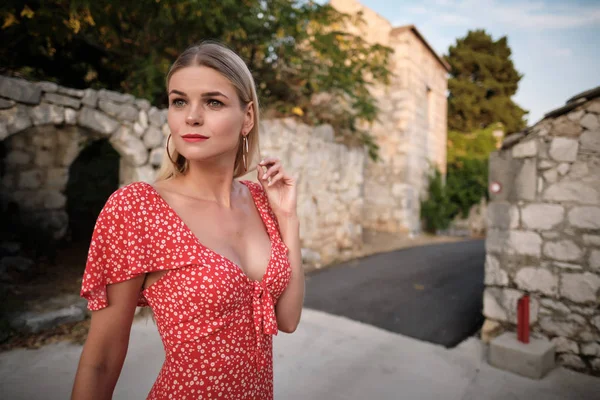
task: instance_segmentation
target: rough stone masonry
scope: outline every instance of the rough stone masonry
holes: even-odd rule
[[[5,154],[1,186],[2,202],[15,201],[28,216],[59,238],[65,234],[68,226],[65,191],[69,178],[69,167],[87,144],[94,140],[107,139],[120,155],[120,186],[137,181],[152,182],[162,159],[169,130],[167,122],[167,110],[154,107],[145,99],[135,99],[133,95],[104,90],[78,90],[62,87],[50,82],[35,82],[0,76],[0,141],[4,141]],[[326,125],[313,127],[288,119],[262,121],[260,133],[262,156],[276,156],[285,161],[287,169],[298,179],[299,191],[298,205],[301,222],[301,236],[305,263],[310,267],[319,267],[335,261],[349,260],[360,254],[362,243],[364,191],[363,187],[366,152],[361,148],[350,148],[335,141],[333,127]],[[256,173],[252,172],[241,179],[255,180]]]
[[[506,330],[516,331],[517,301],[525,292],[531,295],[530,321],[533,335],[550,339],[555,343],[559,364],[578,370],[600,375],[600,87],[571,98],[565,106],[547,114],[543,120],[525,131],[506,137],[502,149],[491,155],[489,181],[500,183],[501,191],[492,195],[488,210],[488,233],[486,244],[484,314],[487,319],[482,333],[487,336]]]

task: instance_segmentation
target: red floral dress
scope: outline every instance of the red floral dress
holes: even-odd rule
[[[274,306],[290,280],[291,270],[287,255],[288,250],[279,233],[278,225],[262,186],[249,181],[240,181],[248,187],[271,241],[271,256],[262,281],[251,280],[236,264],[201,244],[196,237],[174,211],[150,184],[138,182],[125,186],[111,195],[98,218],[92,238],[80,294],[87,299],[89,310],[98,310],[110,305],[105,285],[121,282],[152,271],[169,271],[156,282],[141,292],[138,301],[138,306],[151,306],[165,350],[165,361],[147,399],[273,399],[272,336],[278,332]]]

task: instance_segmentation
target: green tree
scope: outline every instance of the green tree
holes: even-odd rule
[[[510,99],[517,91],[519,82],[522,77],[515,68],[511,58],[511,52],[505,36],[495,41],[483,30],[469,31],[466,37],[457,39],[456,44],[450,47],[447,59],[451,67],[450,78],[448,84],[449,91],[448,110],[448,123],[449,129],[464,132],[471,132],[475,130],[484,128],[495,122],[501,122],[509,133],[523,129],[526,124],[524,116],[528,113]]]
[[[80,88],[106,88],[130,93],[148,99],[157,105],[166,105],[164,78],[170,65],[184,48],[201,40],[214,39],[229,45],[246,60],[254,74],[261,102],[273,116],[296,115],[311,123],[332,122],[339,132],[349,131],[376,154],[377,146],[367,133],[356,128],[358,120],[374,121],[378,111],[367,87],[376,82],[387,83],[391,72],[387,69],[390,48],[366,43],[362,38],[345,32],[343,26],[355,18],[337,11],[330,6],[302,0],[224,0],[217,2],[210,0],[147,0],[143,1],[87,0],[55,0],[24,2],[16,0],[5,0],[0,8],[0,20],[4,43],[0,51],[3,66],[0,72],[18,75],[28,78],[50,80],[66,86]],[[348,113],[339,113],[333,121],[310,103],[314,96],[325,93],[331,97],[331,104],[347,104]]]

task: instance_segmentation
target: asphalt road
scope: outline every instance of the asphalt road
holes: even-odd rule
[[[477,331],[483,322],[482,307],[485,249],[483,239],[416,247],[372,256],[342,264],[307,275],[305,306],[373,325],[400,334],[449,347],[453,347]]]

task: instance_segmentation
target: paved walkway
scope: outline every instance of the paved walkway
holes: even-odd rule
[[[484,362],[481,343],[473,337],[451,350],[343,318],[316,311],[305,309],[300,327],[292,336],[281,333],[275,339],[275,398],[290,400],[347,400],[428,399],[461,400],[542,399],[546,400],[597,399],[600,392],[600,379],[559,368],[540,381],[520,377],[491,367]],[[16,350],[0,354],[0,398],[8,400],[63,400],[69,397],[81,347],[60,342],[37,350]],[[164,355],[154,323],[149,319],[136,322],[132,328],[131,343],[126,361],[114,395],[114,400],[132,400],[145,398],[160,368]]]

